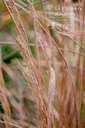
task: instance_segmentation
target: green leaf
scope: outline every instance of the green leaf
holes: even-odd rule
[[[29,5],[29,2],[26,0],[22,0],[25,4]]]

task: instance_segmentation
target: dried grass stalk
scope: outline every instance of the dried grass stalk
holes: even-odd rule
[[[55,88],[55,73],[53,68],[51,66],[50,69],[50,82],[49,86],[48,99],[48,128],[54,128],[55,127],[54,120],[54,114],[53,110],[54,108],[53,104],[54,102]]]
[[[4,120],[10,123],[11,123],[11,115],[9,105],[7,100],[6,89],[4,83],[2,72],[2,68],[1,64],[2,66],[1,52],[1,46],[0,49],[0,100],[2,104],[3,110],[4,108],[4,113],[5,115]],[[12,128],[12,126],[6,123],[5,126],[6,124],[6,128],[10,128],[8,127]]]
[[[34,98],[36,105],[36,110],[37,116],[39,120],[38,125],[39,128],[45,128],[43,127],[47,128],[47,115],[46,106],[45,108],[42,92],[42,88],[39,84],[38,75],[38,70],[36,66],[36,64],[28,48],[28,45],[25,44],[25,42],[21,41],[18,39],[17,38],[17,43],[19,44],[22,49],[22,50],[21,52],[24,60],[23,60],[26,67],[22,69],[22,72],[24,76],[26,79],[28,86],[30,89]]]

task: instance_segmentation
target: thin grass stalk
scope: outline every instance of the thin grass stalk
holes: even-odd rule
[[[80,92],[79,97],[80,101],[79,99],[78,113],[78,128],[82,127],[80,128],[84,127],[82,125],[82,113],[83,99],[83,95],[84,91],[83,93],[84,84],[83,82],[81,86],[80,84]],[[84,17],[85,5],[85,1],[83,0],[82,3],[83,6],[82,13],[81,17],[82,23],[80,23],[80,32],[82,32],[83,34],[84,28]],[[78,81],[80,72],[79,72],[81,57],[81,55],[78,55],[77,69],[76,83],[76,87],[78,85]],[[80,37],[79,40],[80,45],[82,45],[83,37]],[[79,53],[81,53],[81,51],[82,51],[80,47],[79,48]],[[84,74],[84,73],[83,72],[83,74]]]
[[[55,90],[55,84],[56,80],[55,73],[52,67],[50,67],[50,81],[49,85],[48,98],[48,128],[55,128],[54,119],[54,110],[53,112],[54,108],[54,104],[53,106],[54,102]]]
[[[37,56],[38,68],[38,75],[39,77],[41,73],[40,72],[40,60],[39,49],[37,39],[37,23],[35,19],[36,19],[36,13],[34,7],[33,2],[30,0],[31,2],[33,12],[35,16],[34,23],[34,32],[35,42],[36,46],[35,44]],[[39,82],[40,87],[41,85],[41,77],[38,78]]]
[[[0,100],[2,104],[3,110],[4,108],[4,121],[6,121],[10,123],[11,123],[11,114],[9,105],[7,99],[6,90],[3,77],[2,72],[2,59],[1,46],[0,47]],[[6,123],[5,122],[6,128],[10,128],[8,127],[12,128],[12,126]]]

